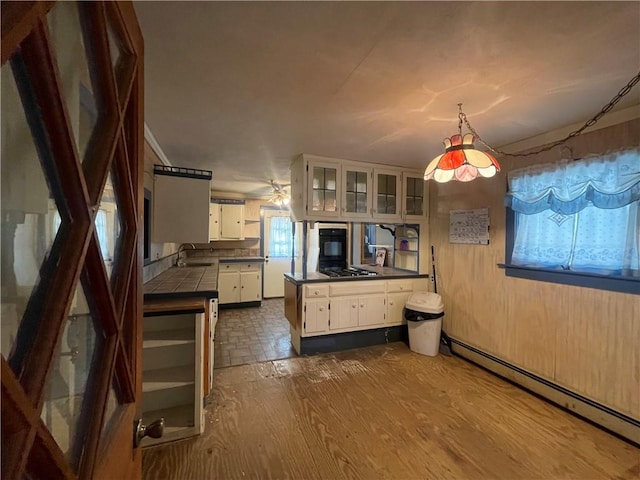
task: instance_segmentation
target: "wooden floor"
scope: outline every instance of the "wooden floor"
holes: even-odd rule
[[[636,479],[640,477],[640,450],[605,432],[459,358],[442,356],[431,358],[412,353],[402,342],[388,345],[319,356],[288,359],[216,370],[211,404],[206,410],[206,433],[200,437],[144,450],[143,459],[144,479],[260,479],[264,478],[327,479],[353,478],[360,479],[560,479]]]

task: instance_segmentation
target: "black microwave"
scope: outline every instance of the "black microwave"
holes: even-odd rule
[[[321,228],[318,233],[319,243],[319,248],[318,265],[319,269],[334,268],[347,268],[347,230],[343,228]]]

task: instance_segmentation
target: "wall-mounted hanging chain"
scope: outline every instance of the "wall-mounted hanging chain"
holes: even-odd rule
[[[629,81],[602,109],[593,117],[585,123],[582,127],[570,133],[564,138],[537,150],[524,153],[509,153],[495,148],[485,142],[477,133],[468,120],[466,116],[462,111],[462,104],[458,104],[460,109],[459,114],[460,122],[464,121],[469,131],[473,133],[477,140],[481,143],[488,149],[494,153],[501,155],[516,157],[524,157],[537,154],[548,151],[558,146],[563,144],[570,139],[579,135],[586,129],[594,125],[598,120],[612,109],[624,96],[628,94],[631,90],[640,80],[640,71],[639,73]]]

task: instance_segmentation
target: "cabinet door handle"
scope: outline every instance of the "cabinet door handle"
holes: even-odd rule
[[[394,301],[390,301],[389,304],[391,306],[393,306],[394,303],[392,302]]]
[[[324,310],[322,306],[321,308],[320,306],[319,311],[323,311]]]

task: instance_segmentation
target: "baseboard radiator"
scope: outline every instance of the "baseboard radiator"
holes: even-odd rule
[[[555,403],[564,408],[640,446],[640,421],[580,395],[554,383],[458,340],[451,338],[452,350],[454,354],[464,358]]]

